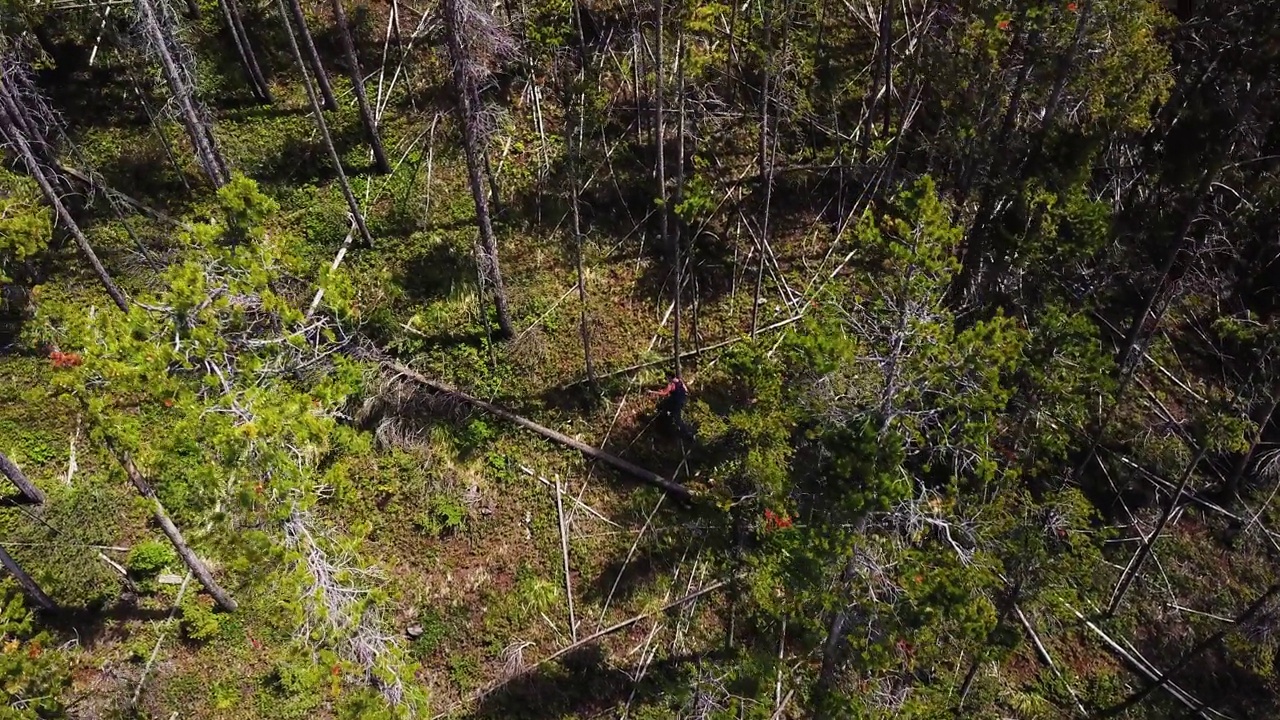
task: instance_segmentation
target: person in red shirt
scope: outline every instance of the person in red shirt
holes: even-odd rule
[[[682,418],[682,413],[688,401],[688,387],[678,375],[672,377],[666,388],[660,391],[649,391],[650,394],[662,398],[658,405],[659,419],[667,430],[672,431],[683,438],[693,440],[695,433],[693,427]]]

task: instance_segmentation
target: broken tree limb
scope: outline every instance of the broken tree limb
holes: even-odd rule
[[[384,362],[384,367],[437,392],[448,394],[510,422],[532,431],[548,439],[574,449],[591,458],[603,462],[686,500],[692,497],[691,492],[685,487],[618,457],[527,419],[491,403],[471,396],[447,385],[430,379],[402,364],[394,362]]]
[[[596,381],[634,372],[657,365],[669,362],[671,358],[667,356],[655,360],[638,363],[622,368],[595,376]],[[681,353],[679,358],[684,359],[698,356],[740,342],[752,339],[750,335],[740,336]],[[804,317],[800,314],[757,329],[757,335],[791,325]],[[585,378],[566,384],[562,388],[569,388],[588,382]]]

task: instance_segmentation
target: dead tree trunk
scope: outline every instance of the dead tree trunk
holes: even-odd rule
[[[373,153],[375,164],[379,173],[389,174],[391,169],[377,130],[375,118],[370,106],[364,84],[364,79],[343,5],[343,0],[331,0],[337,27],[347,61],[349,75],[357,101],[363,125]]]
[[[241,64],[255,97],[263,103],[271,103],[273,99],[262,75],[248,38],[243,28],[238,8],[233,4],[235,0],[218,0],[234,44]]]
[[[35,179],[47,201],[53,208],[57,219],[71,234],[82,253],[89,262],[98,278],[113,301],[122,312],[128,312],[129,305],[124,295],[115,284],[90,245],[87,239],[68,211],[45,173],[44,167],[35,156],[29,144],[17,126],[14,119],[19,113],[16,103],[10,93],[0,87],[0,133],[8,140],[8,144],[23,161],[30,175]]]
[[[48,612],[55,612],[58,608],[56,604],[4,549],[0,545],[0,564],[14,577],[29,599],[35,603],[42,610]]]
[[[363,240],[364,247],[373,247],[372,238],[358,204],[342,166],[340,157],[333,142],[319,101],[308,74],[305,62],[286,9],[286,0],[278,0],[286,28],[286,33],[292,53],[302,75],[302,79],[312,110],[314,119],[321,134],[323,143],[329,154],[350,212]]]
[[[1106,614],[1109,618],[1115,613],[1132,583],[1139,573],[1182,498],[1197,466],[1207,453],[1208,444],[1204,443],[1185,469],[1177,487],[1170,496],[1153,531],[1142,543],[1139,549],[1122,575],[1106,610]]]
[[[337,102],[308,28],[299,0],[288,0],[288,9],[293,21],[297,35],[301,36],[303,48],[306,52],[306,57],[322,96],[324,109],[332,111],[338,108]]]
[[[771,76],[772,53],[770,52],[772,40],[772,8],[763,8],[764,46],[766,50],[763,66],[760,135],[758,165],[764,191],[763,211],[761,218],[760,238],[751,319],[751,334],[754,338],[758,330],[758,319],[763,287],[763,282],[767,252],[769,216],[773,183],[769,150],[769,100]]]
[[[129,455],[127,453],[117,456],[129,479],[139,494],[150,501],[153,506],[153,514],[162,531],[170,541],[186,566],[221,607],[229,612],[237,610],[237,605],[233,598],[218,584],[205,564],[188,545],[180,531],[173,523],[151,487],[143,477]]]
[[[683,200],[685,159],[686,123],[685,45],[683,23],[677,23],[676,68],[677,106],[677,156],[675,188],[672,209],[676,221],[671,245],[674,277],[674,300],[672,357],[676,375],[682,376],[681,359],[682,351],[683,315],[684,255],[683,248],[685,224],[683,218],[674,214],[674,209],[680,207]]]
[[[585,94],[578,97],[579,111],[576,123],[570,124],[568,141],[569,155],[569,164],[570,204],[572,215],[577,288],[580,305],[580,331],[586,376],[593,390],[596,385],[596,376],[591,351],[589,324],[590,307],[586,288],[583,258],[583,233],[581,219],[579,185],[579,161],[581,154],[585,121]]]
[[[219,0],[225,3],[230,15],[230,19],[236,32],[238,32],[244,45],[245,53],[254,82],[258,87],[265,102],[270,103],[274,102],[269,86],[262,71],[248,34],[244,26],[242,15],[238,6],[236,0]]]
[[[678,274],[679,262],[679,252],[669,228],[670,209],[668,205],[665,160],[665,144],[664,91],[665,87],[664,64],[664,34],[665,0],[654,0],[656,16],[655,43],[656,48],[655,55],[654,117],[656,164],[656,178],[658,194],[658,212],[660,240]],[[673,361],[675,375],[680,376],[679,330],[676,326],[673,335],[673,345],[675,349]]]
[[[26,500],[35,504],[41,504],[45,502],[45,497],[42,491],[29,480],[16,464],[11,461],[4,453],[0,451],[0,472],[12,482]]]
[[[457,95],[457,110],[463,133],[463,148],[466,159],[469,183],[475,207],[479,229],[479,245],[477,254],[482,276],[491,287],[501,336],[508,339],[514,335],[505,286],[500,267],[497,243],[488,202],[484,187],[484,163],[481,139],[480,99],[477,79],[469,68],[474,61],[467,49],[467,41],[476,42],[475,35],[479,30],[467,22],[462,3],[469,0],[444,0],[444,27],[454,88]],[[469,6],[467,13],[473,15],[479,10]]]
[[[173,95],[183,124],[203,171],[215,188],[221,188],[229,179],[226,173],[226,166],[215,146],[210,143],[212,134],[194,98],[194,84],[188,62],[180,62],[174,55],[182,50],[173,36],[171,21],[167,14],[166,6],[162,4],[159,10],[153,5],[153,0],[134,0],[139,21],[151,50],[159,62],[164,77]]]

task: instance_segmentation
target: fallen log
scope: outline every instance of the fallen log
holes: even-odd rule
[[[548,439],[574,449],[591,458],[608,464],[643,481],[647,482],[683,499],[691,499],[692,495],[687,488],[630,462],[515,414],[499,406],[469,395],[457,389],[430,379],[402,364],[394,362],[383,362],[385,367],[434,391],[450,395],[503,419],[532,431]]]

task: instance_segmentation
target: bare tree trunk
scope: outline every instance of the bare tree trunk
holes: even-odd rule
[[[370,107],[364,84],[363,76],[343,5],[343,0],[332,0],[333,11],[346,58],[350,77],[364,127],[371,147],[378,172],[382,174],[389,174],[391,170],[381,141],[377,131],[376,122]]]
[[[238,8],[234,8],[231,3],[235,0],[218,0],[236,49],[238,58],[256,98],[265,103],[272,103],[272,98],[258,67],[247,37],[244,33],[242,24],[238,16]]]
[[[882,67],[883,74],[882,89],[884,100],[883,104],[882,137],[889,138],[891,126],[893,82],[892,74],[893,42],[893,0],[885,0],[882,5],[879,30],[880,36],[879,40],[883,54]]]
[[[654,0],[656,15],[655,45],[656,49],[654,102],[654,115],[656,162],[656,179],[658,188],[659,222],[660,241],[667,252],[678,272],[679,263],[678,250],[669,231],[669,219],[670,209],[668,205],[665,168],[664,75],[664,0]],[[679,338],[678,327],[674,332],[673,345],[675,349],[674,371],[678,377],[680,373]]]
[[[764,185],[764,201],[759,243],[757,271],[755,281],[751,319],[751,334],[754,338],[758,330],[758,319],[762,295],[768,238],[768,229],[773,180],[771,169],[769,146],[769,104],[771,73],[773,59],[771,51],[772,39],[772,8],[763,9],[764,46],[760,133],[759,146],[759,173]],[[762,0],[762,9],[764,4],[771,0]]]
[[[167,157],[172,165],[178,178],[186,188],[190,190],[190,185],[187,180],[186,174],[182,166],[178,161],[174,152],[170,141],[163,128],[157,119],[145,95],[137,83],[133,81],[133,89],[149,119],[154,134],[158,137]]]
[[[211,134],[193,99],[194,85],[187,68],[179,65],[170,49],[178,47],[167,18],[163,16],[164,10],[157,11],[151,0],[135,0],[135,6],[139,21],[160,64],[162,72],[178,106],[182,121],[203,170],[214,187],[221,188],[229,179],[224,173],[225,164],[209,142]]]
[[[187,544],[179,529],[173,523],[151,487],[142,476],[129,455],[127,453],[117,456],[129,479],[139,494],[152,502],[155,519],[183,561],[205,589],[224,610],[234,611],[238,608],[233,598],[218,584],[205,564]]]
[[[360,233],[365,247],[372,247],[373,242],[357,200],[353,193],[341,163],[341,159],[334,145],[320,104],[307,72],[307,68],[286,10],[286,0],[277,0],[287,29],[286,33],[292,53],[298,65],[315,120],[338,177],[339,182],[353,219]]]
[[[961,255],[961,268],[956,274],[949,292],[953,303],[958,304],[968,298],[980,281],[982,262],[988,250],[988,227],[994,213],[996,186],[1008,166],[1009,143],[1012,136],[1033,65],[1030,52],[1038,46],[1040,30],[1032,30],[1026,44],[1024,57],[999,130],[994,148],[994,160],[988,177],[982,187],[978,209]]]
[[[243,19],[236,0],[219,0],[225,4],[235,31],[239,33],[244,46],[245,55],[249,65],[249,69],[254,82],[258,87],[265,102],[270,103],[274,102],[269,86],[261,69],[248,34],[243,23]]]
[[[31,600],[41,609],[47,612],[55,612],[58,608],[56,604],[5,550],[1,545],[0,548],[0,563],[15,579],[22,588],[27,596]]]
[[[463,148],[467,163],[469,183],[475,205],[479,232],[478,260],[483,276],[492,289],[501,337],[506,338],[514,337],[514,332],[499,261],[498,249],[482,175],[484,163],[480,140],[479,124],[480,97],[474,78],[468,73],[467,66],[472,60],[464,49],[464,24],[459,0],[445,0],[444,24],[453,81],[457,95],[457,108],[463,133]]]
[[[73,219],[45,174],[44,169],[33,153],[27,141],[13,120],[18,114],[17,106],[9,92],[0,87],[0,131],[8,138],[10,145],[27,166],[29,174],[34,178],[54,211],[58,220],[72,235],[82,253],[89,262],[98,278],[113,301],[122,312],[128,312],[129,305],[124,295],[115,284],[78,226]]]
[[[676,69],[677,81],[677,147],[676,184],[673,202],[673,211],[681,205],[683,198],[685,162],[686,119],[685,54],[685,44],[683,28],[683,19],[677,23]],[[683,247],[685,223],[683,218],[675,214],[675,226],[672,239],[674,278],[673,355],[676,375],[682,377],[681,357],[683,322],[683,312],[684,256]]]
[[[1154,546],[1177,507],[1193,475],[1195,469],[1207,453],[1208,444],[1204,443],[1202,447],[1187,465],[1176,489],[1171,494],[1152,533],[1146,538],[1122,575],[1105,612],[1108,617],[1114,615],[1132,583],[1140,572],[1143,565],[1150,555]]]
[[[572,100],[578,107],[576,121],[570,124],[568,141],[569,159],[569,176],[577,284],[580,306],[580,334],[583,347],[584,365],[590,389],[595,391],[597,383],[591,349],[589,325],[590,307],[586,288],[583,258],[583,234],[581,221],[579,180],[580,164],[585,139],[586,119],[586,90],[588,79],[594,75],[587,72],[592,59],[588,56],[582,24],[581,7],[575,3],[573,12],[580,64],[579,87],[575,88]]]
[[[338,108],[337,102],[308,28],[299,0],[287,0],[288,9],[292,17],[296,32],[302,39],[302,44],[306,52],[306,58],[309,63],[322,97],[324,109],[332,111]]]
[[[42,491],[29,480],[17,465],[10,460],[4,453],[0,451],[0,473],[7,477],[15,486],[26,500],[35,504],[41,504],[45,502],[45,497]]]

